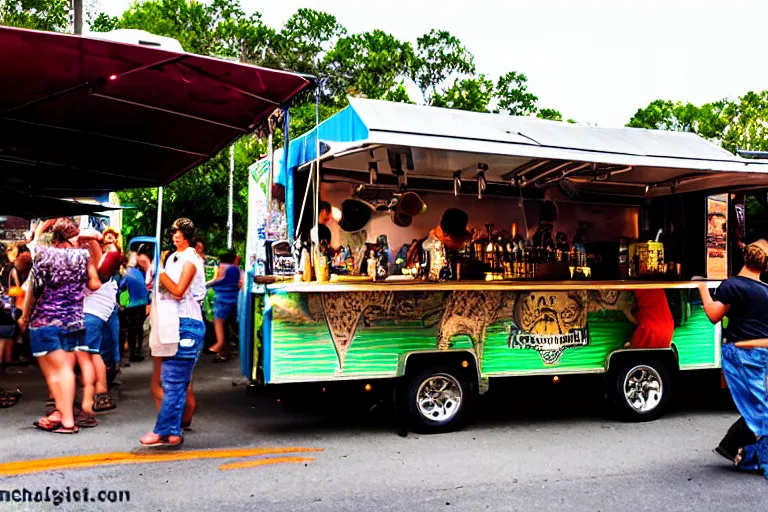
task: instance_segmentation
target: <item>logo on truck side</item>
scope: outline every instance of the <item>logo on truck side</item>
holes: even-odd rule
[[[588,345],[589,340],[586,325],[589,295],[586,291],[579,290],[568,292],[543,292],[535,291],[520,294],[516,300],[514,310],[515,325],[511,328],[508,345],[510,349],[532,349],[539,352],[543,362],[548,365],[556,364],[560,359],[565,349]]]

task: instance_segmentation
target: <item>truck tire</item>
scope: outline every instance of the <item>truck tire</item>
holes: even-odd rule
[[[652,357],[636,357],[625,359],[618,362],[615,368],[611,368],[607,376],[607,392],[614,412],[619,419],[632,422],[652,421],[663,415],[671,397],[673,388],[672,374],[667,366],[659,360]]]
[[[408,425],[415,432],[426,434],[444,433],[459,430],[464,426],[471,413],[477,391],[475,383],[469,377],[468,373],[454,367],[437,366],[419,370],[405,376],[402,384],[398,389],[396,399],[398,408],[405,417]]]

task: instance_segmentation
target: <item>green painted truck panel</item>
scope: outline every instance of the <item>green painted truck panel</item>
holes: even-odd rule
[[[627,318],[633,304],[630,297],[611,295],[585,295],[580,292],[513,294],[492,295],[488,292],[381,293],[354,292],[345,294],[295,293],[269,296],[272,321],[263,323],[269,331],[264,355],[270,368],[269,383],[395,377],[401,375],[406,354],[465,349],[479,355],[482,377],[568,372],[602,372],[611,352],[624,347],[635,327]],[[717,338],[720,331],[709,322],[701,307],[686,289],[684,296],[670,296],[671,309],[676,321],[673,343],[678,353],[681,368],[717,367],[719,363]],[[544,320],[525,320],[526,314],[541,313],[533,304],[555,304],[555,314]],[[261,326],[262,313],[256,312],[256,329]]]

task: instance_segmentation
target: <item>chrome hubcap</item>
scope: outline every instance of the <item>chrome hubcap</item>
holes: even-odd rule
[[[648,413],[655,409],[659,404],[662,398],[663,388],[661,378],[658,372],[653,367],[642,365],[638,365],[630,370],[627,374],[624,381],[624,391],[625,399],[630,406],[638,413]]]
[[[444,422],[449,420],[457,414],[461,406],[462,394],[462,390],[458,381],[450,375],[444,374],[440,374],[427,378],[418,389],[417,398],[420,413],[426,418],[432,421],[439,422]]]

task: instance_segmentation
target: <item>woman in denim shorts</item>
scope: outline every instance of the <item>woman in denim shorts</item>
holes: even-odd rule
[[[88,249],[75,248],[69,241],[79,236],[78,227],[69,219],[58,219],[52,227],[52,246],[48,247],[40,245],[36,247],[31,279],[35,289],[28,293],[19,324],[22,329],[29,329],[30,339],[33,355],[37,358],[50,392],[54,397],[56,409],[49,415],[34,422],[35,426],[45,431],[68,434],[76,433],[80,430],[75,423],[73,403],[75,399],[76,384],[74,370],[76,359],[74,351],[77,346],[82,344],[84,333],[83,297],[88,281],[88,267],[92,256]]]

